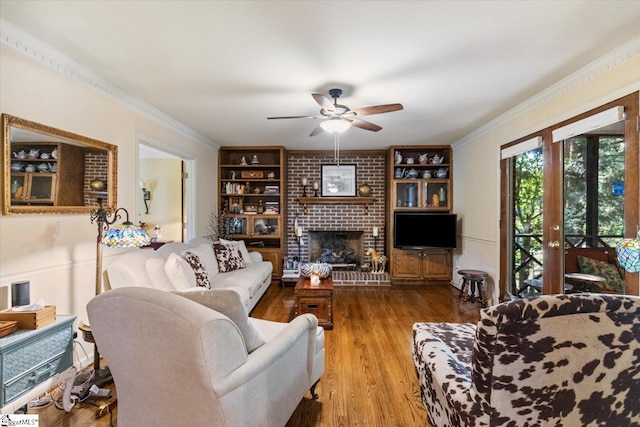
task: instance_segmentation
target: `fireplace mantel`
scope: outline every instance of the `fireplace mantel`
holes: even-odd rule
[[[307,204],[361,204],[365,206],[365,212],[369,213],[368,212],[368,206],[375,202],[375,197],[368,196],[370,197],[298,197],[297,199],[300,204],[302,204],[304,214],[308,213],[307,212]]]

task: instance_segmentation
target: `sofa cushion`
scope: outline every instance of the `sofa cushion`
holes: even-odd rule
[[[181,242],[170,242],[163,245],[155,251],[167,257],[171,253],[180,253],[187,250],[191,247],[185,243]]]
[[[220,273],[224,273],[240,269],[244,269],[247,265],[240,252],[238,245],[233,244],[213,243],[213,247]]]
[[[146,260],[145,265],[145,269],[150,280],[152,287],[156,289],[168,291],[172,291],[175,289],[165,271],[166,258],[162,257],[151,257]]]
[[[616,266],[608,262],[581,256],[577,256],[577,260],[579,267],[581,273],[594,275],[602,277],[606,279],[604,286],[606,289],[614,291],[624,291],[624,282]]]
[[[146,269],[142,268],[149,259],[158,259],[164,264],[165,257],[155,251],[147,249],[134,249],[118,256],[113,259],[108,259],[106,269],[108,280],[108,286],[113,289],[123,287],[128,287],[132,286],[153,288],[155,285],[147,273]]]
[[[245,268],[228,272],[224,274],[219,274],[212,283],[212,286],[217,287],[232,287],[240,285],[249,289],[250,296],[253,297],[257,292],[265,283],[269,283],[272,270],[272,266],[270,262],[262,262],[249,265]]]
[[[239,329],[243,337],[248,354],[262,345],[265,341],[254,327],[249,320],[247,310],[242,301],[240,296],[236,291],[229,289],[217,289],[209,290],[199,289],[194,291],[176,292],[175,293],[221,313],[228,317]]]
[[[197,286],[195,273],[194,273],[192,268],[186,260],[179,253],[170,253],[164,267],[166,274],[176,290],[182,290],[195,287]]]

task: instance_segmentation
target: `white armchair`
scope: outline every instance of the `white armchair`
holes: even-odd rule
[[[209,293],[191,292],[181,295],[148,288],[131,287],[117,289],[101,294],[90,301],[87,307],[94,338],[113,375],[118,395],[118,421],[121,426],[147,425],[164,426],[187,425],[244,426],[284,426],[309,388],[313,398],[315,385],[324,371],[324,334],[313,315],[301,315],[287,324],[248,318],[246,309],[235,291],[223,291],[216,303]],[[206,306],[210,302],[224,305],[229,317]]]

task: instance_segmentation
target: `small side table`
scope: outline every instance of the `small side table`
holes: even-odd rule
[[[309,278],[300,277],[294,289],[295,303],[295,316],[306,313],[314,314],[318,319],[318,324],[325,329],[333,329],[333,324],[332,302],[333,288],[333,282],[331,277],[326,278],[321,280],[318,286],[311,286]]]
[[[463,283],[460,291],[459,298],[473,302],[476,302],[476,286],[478,291],[478,300],[484,308],[488,304],[482,292],[486,292],[486,277],[488,277],[488,273],[480,270],[464,269],[457,272],[463,277]],[[468,295],[468,291],[470,291],[470,295]]]
[[[600,286],[606,283],[606,279],[602,277],[588,274],[580,273],[566,273],[565,276],[565,282],[568,284],[573,286],[571,290],[566,289],[566,292],[570,293],[583,292],[596,292],[599,290]],[[596,289],[592,289],[593,286]]]

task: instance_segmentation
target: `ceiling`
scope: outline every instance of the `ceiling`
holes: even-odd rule
[[[352,108],[391,103],[403,103],[403,111],[363,117],[384,128],[376,133],[352,127],[341,136],[341,149],[375,149],[402,144],[450,144],[640,34],[640,2],[636,1],[296,1],[16,1],[0,0],[0,17],[83,65],[96,75],[220,145],[283,145],[290,149],[333,149],[333,137],[325,133],[309,138],[318,120],[267,120],[267,116],[318,115],[320,108],[309,94],[337,87],[345,91],[339,102]]]

